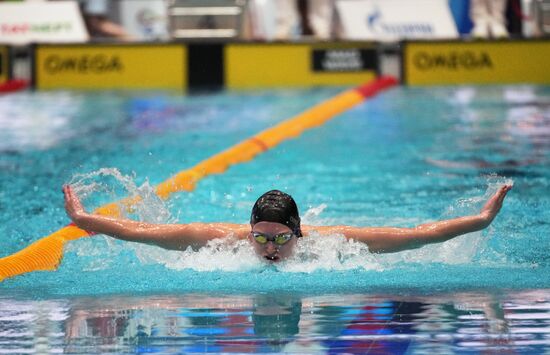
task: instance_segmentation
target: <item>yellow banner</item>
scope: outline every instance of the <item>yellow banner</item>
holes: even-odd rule
[[[530,83],[537,84],[550,84],[550,71],[548,67],[550,55],[550,40],[511,41],[505,40],[501,41],[447,42],[408,42],[404,44],[403,63],[403,82],[410,85],[478,84]]]
[[[169,44],[165,45],[99,45],[91,44],[89,45],[40,45],[36,47],[34,68],[35,76],[35,84],[38,89],[168,89],[183,90],[187,84],[187,49],[182,45]]]
[[[8,81],[10,76],[9,73],[10,64],[9,47],[5,46],[0,46],[0,84],[4,83]]]
[[[336,43],[314,44],[307,43],[289,44],[278,43],[268,44],[228,44],[224,50],[225,83],[227,88],[246,88],[269,87],[327,85],[355,85],[375,79],[377,75],[377,64],[375,48],[373,44],[369,43]]]

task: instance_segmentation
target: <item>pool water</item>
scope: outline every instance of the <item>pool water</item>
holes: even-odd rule
[[[550,346],[550,241],[548,237],[550,214],[550,86],[396,88],[379,95],[298,138],[286,142],[246,163],[200,181],[192,193],[178,193],[166,202],[151,196],[152,186],[247,137],[296,114],[346,88],[216,93],[184,96],[163,93],[77,92],[22,93],[0,97],[0,257],[7,256],[67,224],[60,188],[63,183],[74,183],[88,210],[130,194],[140,194],[144,200],[129,217],[154,222],[221,221],[247,223],[253,201],[266,190],[277,188],[294,195],[306,225],[339,224],[410,227],[429,221],[476,213],[487,197],[506,181],[514,184],[501,213],[489,229],[413,251],[382,255],[372,255],[364,245],[346,241],[339,235],[301,239],[293,259],[277,265],[268,265],[256,258],[247,242],[216,241],[199,251],[172,252],[98,236],[69,243],[57,272],[38,272],[9,279],[0,284],[0,353],[39,352],[100,353],[150,352],[179,353],[197,352],[402,353],[433,353],[493,351],[542,352]]]
[[[162,353],[301,353],[355,354],[478,353],[499,353],[506,351],[531,354],[544,352],[548,345],[548,324],[550,317],[550,305],[547,292],[535,291],[501,294],[464,292],[434,296],[399,296],[384,294],[359,294],[308,296],[281,293],[248,295],[176,294],[108,296],[99,298],[95,296],[40,300],[13,300],[0,303],[2,310],[2,333],[0,337],[1,353]]]

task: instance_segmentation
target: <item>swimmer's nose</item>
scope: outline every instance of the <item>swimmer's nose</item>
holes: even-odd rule
[[[268,252],[270,254],[274,253],[278,251],[278,248],[272,241],[268,241],[265,248],[266,252]]]

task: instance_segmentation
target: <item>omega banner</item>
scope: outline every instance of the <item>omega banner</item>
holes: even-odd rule
[[[300,43],[228,44],[225,48],[225,85],[229,88],[244,88],[298,86],[327,85],[357,85],[374,79],[378,72],[378,63],[375,45],[371,42],[341,42],[339,43]]]
[[[173,44],[155,45],[103,45],[92,44],[88,45],[39,45],[35,47],[34,76],[34,84],[37,89],[167,89],[183,90],[187,83],[187,50],[185,46]]]
[[[10,51],[8,46],[4,46],[0,45],[0,84],[7,82],[10,78]]]
[[[550,56],[550,40],[525,40],[521,41],[503,40],[502,41],[446,42],[405,42],[403,46],[403,72],[402,79],[405,84],[414,85],[478,84],[528,83],[539,84],[550,84],[550,70],[547,70]]]
[[[357,85],[374,79],[378,72],[377,47],[371,42],[339,42],[335,43],[210,43],[120,44],[67,44],[51,45],[41,44],[34,47],[33,81],[36,89],[165,89],[238,88],[281,87],[325,85]]]

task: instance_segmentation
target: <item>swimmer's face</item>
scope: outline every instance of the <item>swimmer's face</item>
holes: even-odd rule
[[[292,253],[297,242],[297,238],[289,227],[279,223],[261,221],[252,226],[252,230],[248,237],[258,255],[267,261],[277,262],[289,257]],[[278,237],[279,242],[285,239],[281,236],[289,233],[293,236],[283,244],[279,244],[273,240],[277,235]],[[254,236],[259,234],[267,236],[270,240],[264,243],[258,242]],[[263,238],[259,238],[260,241]]]

